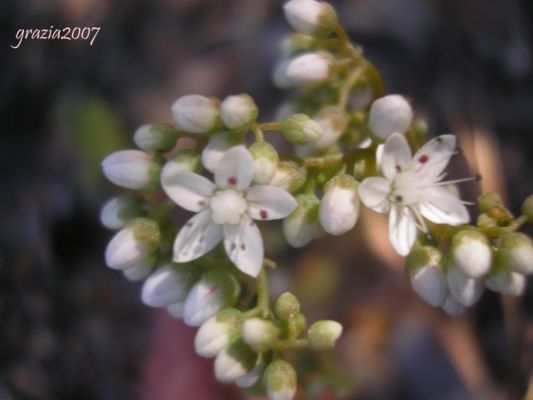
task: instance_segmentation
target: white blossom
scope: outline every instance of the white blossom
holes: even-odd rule
[[[341,235],[347,232],[353,228],[357,221],[359,213],[359,199],[357,195],[357,189],[358,183],[351,175],[343,174],[335,177],[328,183],[320,204],[319,217],[320,222],[325,231],[333,235]]]
[[[384,213],[389,212],[389,240],[397,252],[404,257],[409,253],[416,239],[418,227],[427,233],[423,217],[437,224],[459,225],[469,222],[469,214],[463,202],[444,187],[454,182],[470,180],[475,178],[453,181],[442,181],[444,176],[443,172],[455,150],[455,137],[451,135],[443,135],[429,141],[412,156],[410,148],[404,136],[398,133],[393,133],[387,140],[383,148],[382,163],[383,177],[374,177],[366,178],[359,186],[358,192],[361,200],[366,206],[377,212]]]
[[[139,150],[122,150],[109,154],[102,162],[102,167],[104,175],[114,184],[130,189],[146,189],[153,188],[158,180],[159,167],[149,154]]]
[[[413,112],[410,105],[403,96],[394,94],[382,97],[374,101],[369,112],[368,124],[373,133],[384,139],[388,138],[392,133],[405,133],[411,124],[413,116]]]

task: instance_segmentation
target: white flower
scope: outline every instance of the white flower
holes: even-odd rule
[[[360,198],[365,205],[377,212],[384,213],[389,212],[389,240],[397,252],[404,257],[409,253],[416,239],[417,233],[417,228],[427,231],[423,217],[437,224],[459,225],[469,222],[469,214],[463,202],[444,187],[454,182],[472,180],[476,178],[467,178],[462,180],[442,182],[444,176],[443,172],[454,152],[456,138],[452,135],[443,135],[429,141],[417,151],[412,158],[409,146],[404,136],[398,133],[394,133],[388,139],[383,147],[382,166],[384,177],[371,177],[364,180],[359,186],[358,190]]]
[[[333,59],[329,53],[323,52],[311,52],[297,56],[290,61],[287,66],[286,73],[289,82],[293,85],[299,87],[312,87],[317,86],[329,80],[331,76],[332,64]]]
[[[413,112],[410,105],[403,96],[394,94],[385,96],[374,101],[371,107],[369,114],[368,124],[373,133],[384,139],[388,138],[392,133],[405,133],[408,129],[412,121],[413,116]]]
[[[451,250],[454,262],[465,274],[473,278],[480,278],[488,273],[492,263],[492,254],[487,237],[483,234],[477,231],[469,229],[464,229],[453,236]]]
[[[351,175],[343,174],[337,176],[330,180],[326,186],[325,193],[321,200],[319,212],[319,218],[321,225],[325,231],[333,235],[341,235],[349,231],[355,226],[359,213],[359,200],[357,196],[357,189],[358,183]]]
[[[219,105],[216,100],[200,95],[186,95],[176,100],[173,104],[171,108],[172,113],[179,126],[184,130],[191,133],[205,133],[211,131],[218,125],[219,113]]]
[[[172,182],[164,186],[166,193],[172,200],[185,209],[198,213],[186,223],[179,233],[174,243],[174,261],[181,263],[197,259],[211,250],[223,239],[226,252],[233,263],[243,272],[253,277],[257,276],[261,268],[264,256],[263,242],[259,229],[253,220],[268,220],[284,218],[296,208],[296,201],[289,193],[282,189],[268,185],[260,185],[250,186],[254,172],[252,156],[244,146],[237,146],[227,151],[221,160],[214,174],[215,183],[200,175],[188,172],[179,173]]]
[[[154,187],[159,179],[159,166],[152,158],[149,154],[139,150],[121,150],[108,155],[102,162],[102,167],[104,175],[114,184],[130,189],[150,189]]]
[[[290,25],[296,30],[303,33],[315,35],[327,35],[334,29],[337,22],[336,14],[332,6],[325,2],[321,2],[313,0],[289,0],[284,6],[284,10],[285,16]]]
[[[428,246],[416,247],[409,255],[407,262],[407,270],[409,275],[412,288],[418,295],[428,303],[435,307],[442,306],[448,294],[448,290],[447,286],[446,277],[442,270],[441,263],[442,255],[436,248]]]

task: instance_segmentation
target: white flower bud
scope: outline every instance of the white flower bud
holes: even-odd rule
[[[270,185],[279,187],[292,193],[299,189],[305,182],[307,175],[307,169],[302,165],[300,165],[294,161],[288,160],[278,162],[278,164],[275,173],[270,183]]]
[[[296,87],[313,87],[318,86],[326,82],[331,78],[333,58],[328,52],[311,52],[297,56],[290,61],[287,66],[286,73],[289,82]]]
[[[251,318],[244,321],[241,332],[244,342],[250,346],[254,350],[258,352],[263,352],[268,350],[273,346],[279,335],[279,329],[270,321],[258,318]]]
[[[148,151],[167,151],[173,148],[176,144],[179,134],[179,132],[172,126],[168,124],[146,124],[138,128],[134,135],[134,142],[141,150]]]
[[[400,95],[388,95],[374,101],[371,107],[369,114],[368,124],[372,132],[384,139],[388,138],[391,134],[396,132],[401,133],[405,133],[408,129],[411,123],[413,116],[412,108],[404,97]]]
[[[475,304],[479,299],[483,291],[483,283],[479,280],[468,276],[460,269],[454,265],[450,265],[447,272],[447,282],[451,295],[459,302],[466,307],[469,307]]]
[[[342,333],[343,329],[342,325],[336,321],[328,320],[323,320],[315,323],[310,327],[307,333],[307,337],[309,341],[310,346],[315,349],[319,350],[328,349],[334,347],[336,342]]]
[[[214,269],[204,274],[201,280],[195,284],[189,293],[185,301],[184,312],[184,323],[190,326],[199,326],[207,320],[225,308],[233,305],[239,297],[240,291],[240,285],[234,276],[226,270],[222,269]]]
[[[172,158],[166,162],[161,172],[161,187],[167,192],[167,187],[173,187],[175,178],[180,172],[196,172],[200,170],[201,166],[199,153],[194,150],[190,149],[180,151]]]
[[[323,132],[321,126],[315,121],[310,118],[305,114],[293,114],[285,120],[281,122],[281,130],[287,140],[292,143],[301,144],[309,143],[315,141],[320,138]]]
[[[279,359],[269,364],[265,371],[263,378],[263,382],[267,390],[269,400],[293,400],[297,387],[297,379],[296,372],[290,364],[280,359]]]
[[[165,307],[171,304],[184,301],[190,289],[196,280],[196,274],[188,266],[169,263],[159,268],[153,273],[148,278],[144,284],[141,293],[142,302],[147,305],[153,307]]]
[[[459,302],[450,294],[446,297],[446,299],[442,307],[443,310],[449,315],[453,316],[457,316],[464,313],[466,311],[466,307]]]
[[[311,48],[315,40],[316,39],[312,36],[301,33],[293,33],[284,40],[281,45],[281,53],[285,56],[289,56],[295,53],[307,50]]]
[[[526,277],[522,274],[516,272],[503,270],[493,274],[489,275],[485,282],[485,285],[488,289],[505,294],[515,296],[519,296],[523,294],[525,290],[527,281]]]
[[[316,196],[312,194],[301,194],[295,197],[298,202],[298,206],[283,222],[283,233],[288,243],[294,247],[298,248],[306,246],[311,240],[317,236],[319,232],[318,219],[318,214],[320,202]]]
[[[213,135],[210,137],[208,143],[204,149],[203,149],[201,157],[203,166],[210,172],[214,173],[217,168],[220,161],[225,154],[230,148],[234,146],[231,142],[228,133],[222,132]]]
[[[287,69],[289,64],[291,60],[283,58],[277,61],[274,66],[272,73],[272,81],[277,88],[284,89],[289,89],[293,87],[293,83],[290,80],[287,74]]]
[[[273,146],[267,142],[255,142],[248,148],[252,156],[254,164],[254,175],[253,180],[260,184],[269,184],[274,176],[279,161],[279,157],[277,152]]]
[[[256,364],[253,369],[244,375],[236,379],[235,384],[242,388],[248,388],[252,386],[259,381],[265,367],[264,358],[262,354],[258,354],[258,358]]]
[[[434,307],[438,307],[443,305],[448,294],[446,279],[441,267],[441,253],[435,248],[428,246],[416,247],[411,251],[407,260],[407,270],[409,275],[412,288],[421,298]]]
[[[152,189],[158,186],[159,180],[160,166],[146,153],[139,150],[121,150],[108,155],[102,162],[102,167],[104,175],[114,184],[130,189]]]
[[[111,268],[121,270],[135,266],[146,260],[156,250],[159,245],[160,239],[160,233],[156,222],[145,218],[138,218],[133,220],[123,229],[116,233],[107,246],[105,254],[105,260],[107,265]]]
[[[123,275],[130,281],[139,281],[143,279],[149,275],[153,268],[155,261],[155,257],[152,256],[145,259],[140,263],[122,270]]]
[[[176,302],[178,303],[174,303],[167,306],[166,307],[167,312],[173,317],[177,319],[182,319],[184,314],[184,302]]]
[[[320,110],[317,115],[313,118],[322,129],[322,135],[315,141],[309,144],[309,147],[315,150],[326,150],[336,143],[345,132],[348,125],[348,116],[343,110],[335,106],[329,106]]]
[[[341,235],[349,231],[355,226],[359,213],[359,201],[357,193],[358,182],[351,176],[346,174],[342,174],[336,176],[328,182],[325,188],[325,192],[320,204],[319,215],[320,222],[324,230],[333,235]]]
[[[233,95],[225,98],[220,107],[220,115],[225,126],[231,129],[245,129],[258,117],[258,109],[253,99],[248,94],[241,94],[239,95]]]
[[[225,383],[233,382],[250,372],[256,364],[258,357],[258,355],[249,348],[246,344],[239,340],[219,352],[214,363],[215,376],[218,381]]]
[[[312,35],[325,36],[329,35],[335,28],[337,24],[337,17],[335,11],[331,5],[325,2],[321,2],[313,0],[289,0],[284,6],[284,13],[287,20],[294,29],[300,32]]]
[[[141,197],[129,195],[124,195],[110,199],[102,208],[100,215],[100,221],[106,228],[113,229],[119,229],[123,228],[129,220],[142,216],[142,202]]]
[[[516,272],[524,274],[529,274],[533,273],[533,245],[531,240],[527,235],[513,231],[512,233],[508,233],[502,237],[500,249],[498,251],[498,258],[510,269]]]
[[[194,343],[196,352],[200,356],[208,358],[215,356],[239,337],[242,320],[242,313],[236,309],[232,308],[228,308],[220,312],[203,323],[196,334]]]
[[[174,102],[171,109],[172,113],[180,128],[190,133],[206,133],[216,129],[219,124],[219,105],[217,100],[199,95],[187,95],[180,98]]]
[[[453,257],[454,264],[459,268],[467,275],[473,278],[480,278],[489,272],[492,261],[492,253],[486,236],[480,232],[468,229],[460,231],[453,237],[452,242],[451,250]]]

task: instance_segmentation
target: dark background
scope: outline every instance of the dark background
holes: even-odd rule
[[[270,71],[278,55],[279,41],[290,31],[282,16],[280,3],[272,0],[161,0],[151,1],[85,0],[9,0],[0,2],[0,274],[0,399],[234,399],[240,395],[213,382],[210,361],[199,360],[191,349],[194,332],[169,317],[143,306],[139,299],[139,285],[104,267],[103,252],[111,234],[99,225],[98,212],[103,201],[119,191],[103,180],[99,161],[111,151],[132,146],[131,137],[137,126],[149,122],[172,122],[169,108],[174,98],[191,93],[220,96],[247,91],[261,108],[261,120],[268,120],[287,94],[270,85]],[[524,394],[533,361],[533,288],[515,303],[487,292],[480,303],[464,318],[451,319],[419,302],[410,290],[399,259],[378,256],[365,247],[361,232],[338,239],[321,239],[308,251],[284,253],[286,268],[276,276],[277,286],[295,288],[313,318],[339,318],[347,328],[340,344],[341,370],[356,381],[344,395],[354,399],[421,399],[518,398]],[[462,163],[463,170],[477,171],[487,162],[494,167],[487,183],[501,189],[512,211],[518,212],[521,201],[532,192],[533,66],[533,3],[525,0],[349,0],[333,2],[345,27],[383,74],[387,91],[402,93],[411,99],[419,115],[427,116],[432,133],[452,131],[461,137],[467,158],[478,157],[477,164]],[[51,26],[101,26],[101,30],[92,47],[85,41],[24,41],[18,50],[10,47],[19,28],[47,28]],[[476,153],[466,144],[485,139],[493,151]],[[329,389],[329,398],[342,397]],[[310,390],[301,398],[314,398]]]

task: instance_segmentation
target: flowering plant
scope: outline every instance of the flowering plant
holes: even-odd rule
[[[278,87],[296,89],[294,100],[285,106],[277,121],[258,122],[259,108],[247,94],[232,95],[221,101],[196,94],[180,97],[171,108],[178,127],[164,124],[144,125],[133,136],[139,150],[120,150],[103,160],[103,171],[111,182],[136,192],[111,199],[102,210],[101,219],[104,226],[118,231],[108,245],[105,256],[107,266],[121,271],[129,280],[145,280],[140,298],[151,307],[165,307],[171,315],[198,329],[194,349],[201,357],[215,357],[215,375],[221,382],[234,382],[241,387],[262,386],[271,399],[293,399],[297,390],[297,373],[284,356],[285,349],[307,347],[317,350],[332,348],[342,333],[341,323],[325,320],[308,325],[297,298],[287,291],[270,304],[267,271],[276,266],[264,244],[260,221],[283,219],[282,232],[289,245],[302,248],[323,232],[338,236],[355,228],[362,206],[388,215],[388,239],[398,254],[407,257],[406,270],[414,291],[428,303],[456,316],[475,304],[485,288],[506,294],[521,295],[525,288],[525,275],[533,273],[533,246],[530,237],[517,231],[524,223],[533,221],[533,196],[525,200],[520,217],[513,216],[496,194],[484,193],[478,200],[481,213],[473,225],[466,202],[462,200],[454,184],[478,180],[478,176],[445,181],[446,168],[457,152],[455,135],[445,134],[426,141],[426,131],[414,125],[411,105],[402,95],[384,95],[380,75],[358,47],[351,43],[330,4],[313,0],[289,0],[284,7],[286,19],[296,31],[282,45],[284,57],[276,66],[273,78]],[[294,154],[283,158],[264,136],[270,132],[281,132],[286,140],[294,145]],[[171,214],[177,206],[195,214],[178,228]],[[194,148],[183,148],[180,138],[193,138]],[[252,281],[255,294],[248,293]]]

